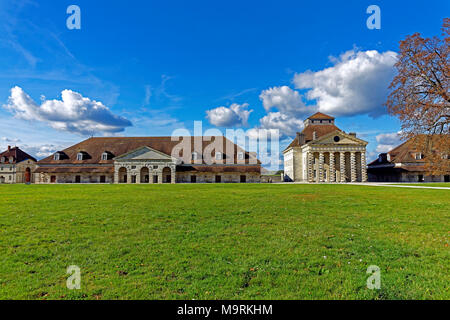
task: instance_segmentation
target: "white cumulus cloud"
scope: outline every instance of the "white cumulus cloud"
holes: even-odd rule
[[[31,121],[40,121],[46,123],[55,129],[85,135],[91,135],[96,133],[111,134],[123,131],[127,127],[133,125],[130,121],[123,117],[115,115],[104,105],[100,102],[87,98],[76,92],[69,90],[63,90],[61,94],[61,100],[43,100],[40,106],[34,102],[29,95],[24,92],[22,88],[16,86],[11,89],[11,94],[6,105],[4,107],[11,112],[18,118]]]
[[[386,99],[388,87],[394,75],[394,65],[397,60],[397,53],[390,51],[382,53],[375,50],[365,51],[350,50],[339,57],[331,60],[334,64],[334,66],[315,72],[309,71],[302,73],[296,74],[293,81],[297,89],[307,89],[306,96],[307,100],[315,100],[319,111],[336,116],[348,116],[360,114],[367,114],[373,117],[378,116],[386,112],[383,106]]]
[[[254,110],[248,110],[248,103],[238,104],[234,103],[229,107],[222,106],[211,110],[206,110],[207,118],[212,125],[220,127],[246,126],[248,125],[248,120],[250,113]]]
[[[262,102],[264,107],[266,111],[270,111],[271,109],[276,108],[280,112],[287,115],[296,116],[302,116],[313,111],[313,107],[307,107],[302,100],[302,98],[299,92],[294,90],[287,86],[282,86],[278,87],[273,87],[262,91],[259,97]]]
[[[402,141],[400,134],[400,132],[394,132],[396,133],[391,133],[381,134],[377,135],[376,138],[378,144],[376,148],[376,152],[381,153],[386,153],[388,152],[399,145]]]
[[[294,136],[298,131],[302,131],[304,124],[302,120],[290,116],[280,112],[271,112],[267,114],[267,115],[260,119],[260,127],[263,129],[278,129],[281,135],[290,136]]]

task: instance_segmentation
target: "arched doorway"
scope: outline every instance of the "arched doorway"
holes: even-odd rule
[[[27,167],[25,171],[25,183],[31,183],[31,169]]]
[[[169,167],[165,167],[162,172],[163,179],[163,183],[171,183],[171,169]]]
[[[119,183],[127,183],[127,169],[125,167],[121,167],[119,170]]]
[[[150,182],[149,169],[147,167],[143,167],[140,172],[140,177],[141,181],[139,182],[144,183],[148,183]]]

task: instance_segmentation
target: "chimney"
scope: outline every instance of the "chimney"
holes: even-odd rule
[[[305,135],[303,133],[297,132],[297,137],[298,143],[300,146],[305,144]]]
[[[11,150],[11,146],[8,145],[8,152],[12,151]]]
[[[315,130],[313,133],[313,140],[316,140],[317,138],[317,134]]]

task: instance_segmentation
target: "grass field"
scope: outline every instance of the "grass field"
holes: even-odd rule
[[[0,185],[0,299],[449,299],[450,262],[450,199],[448,190],[390,188],[343,185],[316,185],[234,184],[210,185]],[[81,290],[66,289],[66,269],[70,264],[81,267]],[[370,264],[381,267],[381,290],[370,290],[366,288],[367,268]]]
[[[394,185],[398,185],[415,186],[432,187],[446,187],[450,188],[450,183],[416,183],[412,184],[408,183],[405,183],[401,184],[391,184]]]

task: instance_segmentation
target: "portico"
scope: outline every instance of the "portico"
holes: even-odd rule
[[[115,183],[138,184],[151,184],[155,183],[159,184],[164,183],[175,183],[176,179],[176,167],[178,160],[149,147],[143,147],[116,158],[114,164],[114,179]]]
[[[305,129],[301,132],[299,132],[293,142],[285,149],[283,153],[285,161],[285,181],[301,181],[315,183],[330,183],[363,182],[367,182],[366,157],[366,148],[367,142],[357,138],[355,133],[346,133],[334,125],[334,118],[317,112],[316,114],[305,120]]]

